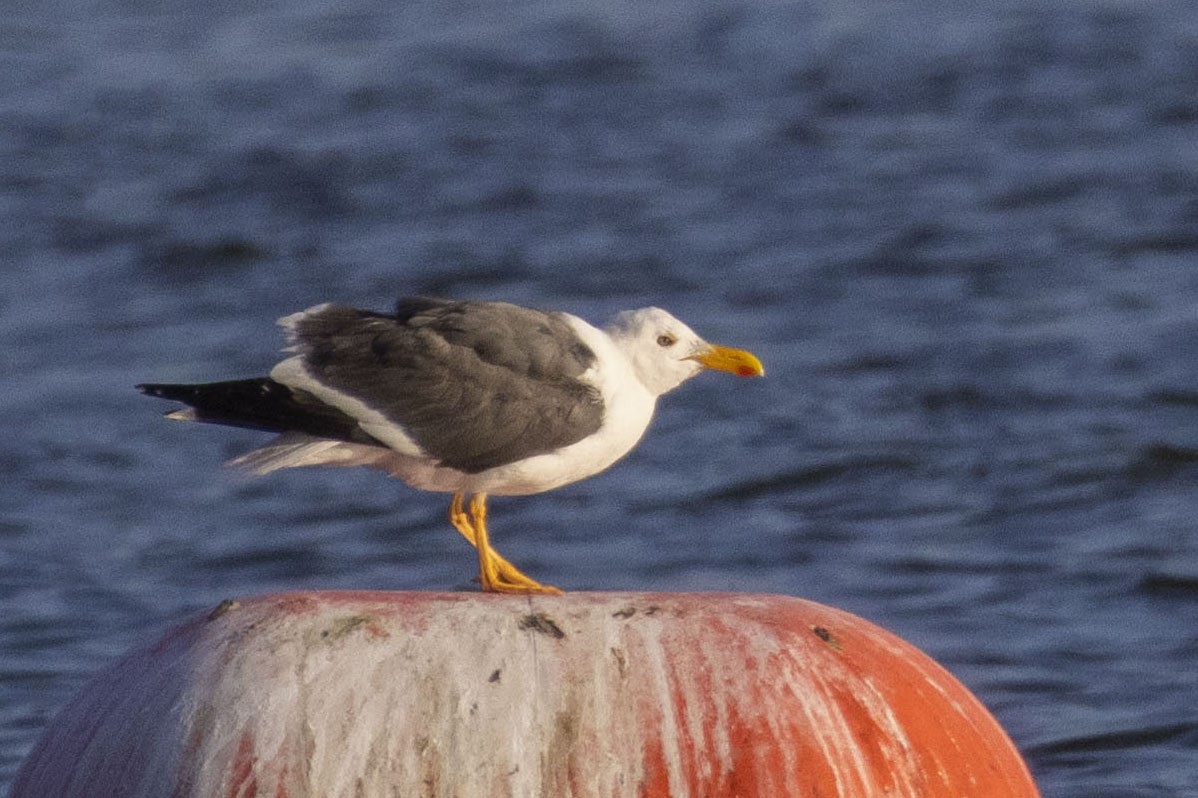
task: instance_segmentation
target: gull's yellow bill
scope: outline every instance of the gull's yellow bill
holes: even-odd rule
[[[694,355],[689,359],[694,359],[707,369],[722,371],[743,377],[757,377],[764,376],[764,368],[760,360],[750,352],[743,350],[715,345],[711,345],[709,350]]]

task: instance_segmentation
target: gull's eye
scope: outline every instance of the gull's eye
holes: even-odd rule
[[[672,346],[677,342],[677,338],[671,334],[666,333],[657,337],[657,344],[665,349]]]

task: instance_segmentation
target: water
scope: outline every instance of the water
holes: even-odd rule
[[[938,658],[983,698],[1026,755],[1047,797],[1198,796],[1198,263],[1198,7],[1187,0],[998,0],[984,7],[932,0],[761,2],[335,3],[297,0],[257,3],[55,1],[10,4],[0,21],[0,349],[3,366],[0,520],[0,790],[55,712],[87,677],[132,645],[229,596],[317,588],[471,589],[472,556],[444,519],[444,498],[416,493],[371,472],[309,471],[242,480],[219,464],[263,439],[253,432],[171,424],[131,388],[138,381],[197,381],[260,374],[277,359],[276,317],[330,298],[380,309],[407,292],[494,298],[569,310],[598,321],[620,307],[662,304],[715,341],[754,349],[770,372],[761,382],[706,375],[667,398],[644,445],[613,471],[551,494],[492,503],[497,545],[532,576],[575,589],[727,589],[794,594],[848,609],[890,628]]]

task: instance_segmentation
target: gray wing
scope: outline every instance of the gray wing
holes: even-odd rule
[[[292,325],[293,342],[310,376],[321,384],[359,400],[402,428],[424,451],[445,465],[472,474],[569,445],[599,430],[604,409],[597,390],[579,378],[596,360],[562,316],[503,303],[416,298],[401,300],[394,315],[373,313],[343,306],[326,305],[300,316]]]

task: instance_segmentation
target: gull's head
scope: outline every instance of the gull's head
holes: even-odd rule
[[[640,381],[655,396],[662,395],[703,370],[720,370],[740,376],[761,376],[765,373],[761,362],[750,352],[711,344],[705,341],[684,324],[659,307],[619,312],[606,330],[617,346],[627,357]]]

